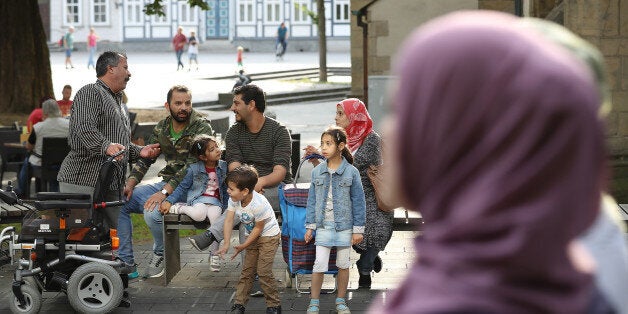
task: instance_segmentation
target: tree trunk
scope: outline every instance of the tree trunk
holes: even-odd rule
[[[49,51],[37,0],[0,0],[0,27],[3,31],[0,34],[0,93],[3,97],[1,106],[2,112],[11,113],[28,113],[34,108],[38,107],[39,100],[44,96],[54,96],[51,74]]]
[[[324,0],[317,0],[318,31],[319,53],[319,82],[327,82],[327,73],[326,54],[327,50],[326,45],[326,22],[325,13]]]

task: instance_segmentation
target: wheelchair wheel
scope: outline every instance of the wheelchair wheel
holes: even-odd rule
[[[120,276],[111,266],[96,262],[89,262],[77,268],[70,277],[68,283],[67,294],[70,304],[77,312],[86,313],[106,313],[115,309],[120,303],[122,299],[124,290],[122,280]]]
[[[42,305],[42,295],[37,286],[33,286],[31,282],[27,281],[21,286],[21,290],[24,296],[26,303],[22,306],[18,301],[17,297],[13,296],[9,305],[10,309],[12,313],[38,313]]]

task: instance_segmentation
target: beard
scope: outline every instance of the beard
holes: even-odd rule
[[[187,122],[189,121],[192,113],[184,110],[182,110],[177,113],[176,113],[172,110],[170,110],[171,117],[176,121],[180,123]],[[185,113],[185,116],[179,116],[180,113]]]

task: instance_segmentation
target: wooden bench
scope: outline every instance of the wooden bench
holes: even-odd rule
[[[0,201],[0,224],[21,223],[23,218],[26,214],[31,208],[31,207],[26,204],[18,204],[10,205],[6,203]]]
[[[166,214],[163,218],[164,251],[165,272],[164,275],[164,285],[168,285],[171,280],[181,269],[180,246],[180,239],[179,230],[184,230],[207,229],[210,225],[208,221],[199,222],[195,221],[185,214]]]

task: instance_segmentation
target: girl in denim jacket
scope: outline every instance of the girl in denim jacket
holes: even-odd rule
[[[311,290],[311,299],[306,313],[318,313],[320,304],[319,299],[324,274],[328,269],[329,258],[331,249],[334,245],[337,249],[336,264],[338,268],[338,293],[335,304],[337,313],[346,314],[350,313],[345,298],[348,284],[351,246],[362,241],[365,223],[365,199],[359,171],[352,165],[353,158],[347,147],[347,133],[340,127],[331,127],[324,131],[321,137],[321,153],[327,159],[312,170],[312,183],[309,190],[306,215],[306,226],[305,241],[309,242],[314,238],[313,234],[316,229],[316,258],[313,268]]]
[[[205,134],[200,134],[195,137],[189,153],[197,157],[199,161],[188,166],[187,174],[170,196],[161,204],[162,212],[167,211],[176,214],[185,214],[196,221],[203,221],[208,218],[212,225],[219,218],[226,207],[229,197],[225,180],[227,172],[227,163],[221,159],[222,152],[216,139]],[[210,253],[210,267],[212,271],[220,271],[220,256]],[[218,249],[218,243],[214,243],[210,249],[211,253]],[[188,194],[185,202],[174,203],[178,200],[182,200],[184,193]]]

